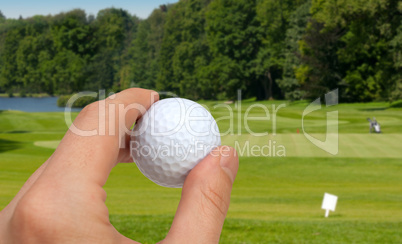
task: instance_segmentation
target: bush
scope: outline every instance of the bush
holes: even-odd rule
[[[397,100],[399,101],[396,101],[392,103],[391,103],[390,107],[393,108],[402,108],[402,100]]]
[[[65,107],[67,103],[68,100],[70,99],[71,95],[62,95],[58,97],[57,104],[58,107]]]
[[[26,92],[24,89],[20,91],[19,96],[24,98],[25,97],[27,96]]]
[[[8,97],[10,98],[14,97],[13,91],[12,90],[8,90],[7,93]]]
[[[94,102],[98,99],[93,97],[87,96],[79,98],[73,103],[72,107],[75,108],[82,108],[89,104]],[[60,107],[66,107],[67,103],[72,96],[73,95],[60,95],[57,101],[57,106]]]

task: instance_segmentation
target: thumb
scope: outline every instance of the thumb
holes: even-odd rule
[[[181,200],[169,233],[163,243],[218,243],[222,229],[223,224],[229,207],[231,190],[238,168],[238,157],[236,152],[233,148],[226,146],[222,146],[214,150],[195,167],[187,177],[183,187]]]

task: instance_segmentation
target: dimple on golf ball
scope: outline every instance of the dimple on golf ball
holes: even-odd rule
[[[207,109],[195,102],[186,99],[178,98],[170,98],[161,100],[153,104],[150,108],[136,123],[132,132],[130,146],[131,156],[141,172],[148,178],[157,184],[165,187],[180,188],[183,184],[186,177],[193,168],[213,149],[221,144],[221,140],[217,123]]]

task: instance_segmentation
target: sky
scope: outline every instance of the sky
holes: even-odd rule
[[[172,3],[179,1],[177,0],[100,0],[65,0],[61,1],[53,0],[1,0],[0,7],[1,12],[5,15],[6,18],[19,18],[20,14],[24,18],[31,17],[35,15],[45,15],[52,14],[52,15],[78,8],[85,10],[88,15],[92,14],[96,16],[99,10],[112,7],[125,9],[130,13],[144,19],[148,17],[153,10],[163,4]]]

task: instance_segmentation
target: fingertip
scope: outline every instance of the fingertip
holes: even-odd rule
[[[186,179],[185,184],[199,184],[204,183],[203,179],[209,178],[213,175],[223,171],[230,181],[229,183],[232,185],[236,177],[239,165],[238,155],[235,149],[229,146],[220,146],[213,149],[199,164],[195,166]],[[183,187],[184,190],[188,187]]]
[[[151,90],[151,95],[154,99],[154,102],[156,102],[160,100],[160,96],[158,92]]]
[[[189,174],[183,186],[182,197],[171,229],[165,241],[175,243],[218,243],[222,228],[230,203],[230,196],[234,180],[238,170],[238,159],[236,151],[232,148],[228,146],[220,146],[211,151]]]
[[[222,169],[226,172],[231,180],[232,184],[234,184],[233,183],[238,171],[239,163],[238,157],[237,153],[235,149],[229,146],[221,146],[219,147],[220,155],[220,165]]]

